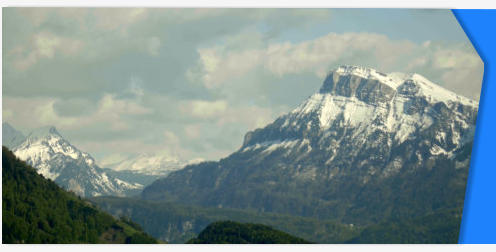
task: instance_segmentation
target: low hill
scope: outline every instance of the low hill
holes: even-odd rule
[[[17,158],[7,148],[3,146],[2,169],[2,215],[3,219],[2,226],[3,233],[2,238],[3,243],[88,243],[157,243],[157,240],[145,233],[140,226],[125,218],[117,219],[106,213],[101,211],[91,204],[72,193],[63,190],[51,180],[46,179],[33,168]]]
[[[188,243],[203,244],[306,244],[311,242],[293,236],[281,231],[272,228],[272,227],[260,224],[241,223],[230,221],[221,221],[219,222],[215,222],[209,225],[195,238],[188,241]]]

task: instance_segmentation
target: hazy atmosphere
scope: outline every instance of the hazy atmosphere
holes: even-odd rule
[[[29,9],[3,8],[3,120],[25,133],[40,126],[53,125],[74,145],[94,156],[98,164],[103,167],[141,153],[160,154],[185,161],[197,159],[213,160],[221,158],[239,148],[247,131],[266,125],[278,116],[291,110],[320,87],[328,71],[340,65],[349,64],[369,67],[385,72],[416,72],[452,91],[478,101],[484,65],[449,10],[387,10],[265,9],[93,9],[49,8]]]

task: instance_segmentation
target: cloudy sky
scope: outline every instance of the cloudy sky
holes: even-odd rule
[[[184,160],[198,159],[219,159],[239,148],[245,133],[272,121],[278,116],[289,111],[319,89],[327,72],[340,65],[351,64],[375,68],[384,72],[416,72],[453,91],[478,101],[484,65],[449,10],[274,9],[116,9],[66,8],[62,9],[40,8],[3,8],[3,66],[2,103],[3,120],[25,133],[39,126],[54,125],[71,143],[94,156],[103,166],[143,153],[166,155]]]

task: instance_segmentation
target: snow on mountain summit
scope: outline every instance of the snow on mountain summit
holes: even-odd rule
[[[173,171],[183,168],[184,163],[177,158],[164,154],[158,154],[142,153],[135,157],[130,158],[119,162],[107,165],[110,168],[116,171],[127,171],[140,174],[144,174],[158,176],[165,176]]]
[[[339,67],[331,73],[343,76],[352,75],[360,77],[364,79],[375,79],[396,89],[401,83],[401,79],[396,75],[392,76],[388,76],[388,75],[371,68],[356,66],[344,65]]]
[[[344,76],[353,76],[368,80],[375,80],[395,90],[399,91],[409,85],[415,86],[416,95],[421,95],[427,97],[432,102],[440,101],[448,103],[449,102],[458,102],[472,106],[478,106],[478,102],[472,100],[461,95],[455,93],[432,82],[423,76],[417,73],[412,73],[408,74],[396,72],[386,74],[371,68],[356,66],[342,65],[335,70],[330,72],[326,79],[325,84],[328,78],[333,78],[334,81]]]
[[[248,133],[241,149],[245,151],[264,146],[271,149],[286,148],[290,142],[297,147],[305,149],[309,142],[304,140],[297,143],[293,143],[295,138],[303,138],[307,135],[322,134],[325,139],[343,130],[348,133],[357,141],[363,141],[378,134],[385,134],[389,146],[400,144],[409,139],[416,138],[420,131],[433,131],[437,140],[433,141],[431,153],[438,155],[443,153],[450,155],[456,151],[462,144],[472,139],[475,126],[475,119],[478,107],[478,103],[446,89],[430,81],[426,78],[418,74],[408,74],[396,73],[386,74],[370,68],[351,66],[342,66],[329,73],[319,91],[311,96],[291,112],[278,118],[275,122],[267,126],[263,135],[261,129]]]
[[[435,84],[419,74],[403,74],[397,73],[385,74],[369,68],[350,66],[342,66],[329,74],[319,92],[313,95],[291,112],[293,117],[302,118],[307,114],[316,112],[319,116],[319,123],[322,128],[329,128],[336,118],[344,117],[344,124],[354,127],[362,126],[367,127],[373,122],[389,131],[398,131],[398,137],[402,140],[418,126],[422,128],[428,127],[431,123],[434,115],[432,109],[435,105],[439,107],[442,102],[447,108],[452,109],[461,122],[465,121],[467,117],[463,110],[472,110],[478,108],[478,103],[474,101],[452,92]],[[288,126],[291,116],[286,119],[284,126]]]
[[[34,167],[41,175],[54,181],[63,187],[76,193],[82,196],[115,195],[124,195],[125,191],[141,189],[143,185],[129,183],[112,177],[107,174],[100,168],[96,164],[94,159],[87,153],[81,151],[64,139],[54,126],[48,126],[36,129],[31,132],[22,143],[13,148],[14,154],[19,158]]]
[[[29,160],[34,165],[47,168],[46,163],[56,155],[62,155],[76,160],[81,159],[88,165],[95,165],[95,160],[87,153],[80,151],[61,136],[54,126],[44,126],[46,127],[41,127],[34,130],[27,136],[25,141],[14,149],[14,152],[16,156],[23,160]],[[40,172],[45,176],[54,180],[58,175],[58,174],[50,172],[49,169],[41,169]]]

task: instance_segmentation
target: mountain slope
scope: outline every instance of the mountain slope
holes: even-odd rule
[[[266,127],[247,133],[240,149],[229,156],[217,162],[207,162],[189,166],[157,181],[143,190],[142,198],[153,200],[172,200],[185,203],[207,206],[240,208],[340,220],[345,223],[365,225],[393,218],[411,218],[427,214],[438,209],[462,207],[478,105],[477,103],[440,87],[417,74],[384,74],[372,69],[346,66],[337,69],[329,74],[320,90],[291,112],[278,118]]]
[[[18,159],[7,149],[3,146],[2,156],[2,243],[157,243],[157,241],[143,232],[139,226],[126,219],[116,220],[111,216],[98,210],[88,202],[84,201],[72,194],[62,190],[54,183],[42,177],[34,169]]]
[[[309,242],[301,238],[295,237],[281,231],[273,229],[272,227],[260,224],[241,223],[230,221],[219,221],[221,222],[216,222],[209,225],[195,238],[188,241],[188,243],[205,244],[308,244]]]
[[[458,243],[462,213],[461,209],[443,209],[431,214],[413,219],[390,221],[383,222],[378,224],[372,225],[366,228],[358,235],[345,243],[376,244],[386,243],[391,244],[435,244]]]
[[[64,188],[83,196],[114,195],[123,195],[128,192],[141,190],[142,185],[129,183],[110,176],[97,166],[94,159],[88,154],[79,150],[60,135],[54,127],[42,127],[31,132],[22,143],[16,146],[13,150],[14,154],[21,159],[37,169],[38,173],[42,174],[46,178],[51,179]]]

